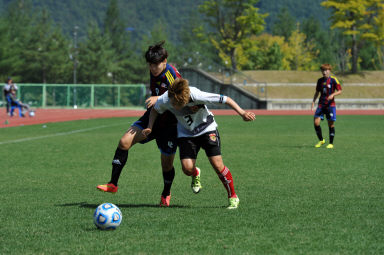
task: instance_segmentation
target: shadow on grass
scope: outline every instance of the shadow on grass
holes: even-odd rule
[[[77,203],[73,203],[59,204],[55,204],[55,206],[66,207],[74,207],[89,208],[93,209],[97,208],[100,204],[92,204],[85,202],[79,202]],[[163,208],[156,204],[155,204],[115,204],[120,208]],[[192,208],[191,206],[175,205],[171,205],[170,208]]]

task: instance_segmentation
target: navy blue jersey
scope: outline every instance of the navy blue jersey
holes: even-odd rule
[[[165,69],[160,75],[156,77],[151,74],[153,73],[150,73],[150,86],[151,96],[159,96],[163,94],[167,91],[169,86],[173,83],[175,79],[181,77],[181,76],[177,69],[170,64],[167,63]]]

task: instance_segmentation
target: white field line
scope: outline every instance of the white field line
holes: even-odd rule
[[[53,137],[68,135],[79,133],[86,132],[99,129],[104,128],[121,125],[123,124],[121,123],[117,124],[109,125],[104,125],[90,128],[74,130],[72,131],[56,133],[48,135],[34,137],[30,137],[26,138],[12,140],[1,142],[0,141],[0,145],[6,144],[10,144],[24,142],[36,140]]]

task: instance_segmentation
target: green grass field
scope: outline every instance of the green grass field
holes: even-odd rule
[[[95,254],[99,253],[118,254],[384,254],[384,116],[337,116],[335,150],[313,148],[316,141],[311,116],[261,116],[251,123],[244,122],[237,116],[216,116],[221,135],[224,162],[231,170],[241,203],[238,210],[226,210],[227,200],[224,188],[209,164],[203,151],[199,155],[198,164],[202,169],[203,191],[194,195],[190,188],[190,178],[182,174],[178,157],[175,163],[176,175],[172,191],[171,208],[158,208],[162,184],[159,153],[154,142],[144,145],[136,145],[132,150],[119,182],[119,192],[115,195],[98,192],[95,185],[109,181],[113,154],[118,141],[124,131],[136,118],[123,118],[88,120],[48,124],[0,129],[1,195],[0,254]],[[93,213],[96,207],[103,202],[112,202],[119,206],[123,214],[123,222],[116,231],[99,231],[93,224]],[[324,137],[328,140],[328,128],[322,123]]]

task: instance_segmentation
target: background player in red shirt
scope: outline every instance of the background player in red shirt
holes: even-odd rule
[[[171,65],[167,63],[168,54],[166,50],[163,46],[164,41],[153,46],[150,46],[144,55],[149,66],[150,74],[150,86],[151,96],[146,101],[147,110],[141,118],[131,125],[127,132],[121,137],[112,162],[112,173],[110,181],[106,184],[98,185],[97,189],[107,192],[116,193],[118,190],[118,181],[123,168],[128,158],[128,152],[131,147],[137,143],[146,143],[155,139],[161,154],[161,164],[163,173],[164,187],[161,197],[160,206],[169,206],[171,197],[170,192],[175,174],[173,163],[177,147],[177,120],[170,112],[166,112],[159,117],[154,126],[154,133],[147,137],[142,134],[141,130],[148,126],[149,115],[152,108],[156,102],[158,97],[168,90],[168,88],[173,82],[177,78],[181,76],[177,69]],[[192,182],[200,185],[200,169],[196,168],[195,174],[192,178]]]
[[[328,122],[329,132],[329,137],[330,141],[326,148],[330,149],[334,148],[333,143],[335,132],[336,110],[336,106],[335,102],[334,97],[342,93],[342,89],[340,84],[336,77],[331,75],[331,70],[332,68],[330,64],[323,64],[320,68],[323,75],[323,78],[318,79],[316,89],[312,103],[311,110],[315,109],[314,108],[315,102],[320,93],[320,97],[318,102],[318,106],[314,115],[314,127],[319,140],[319,142],[314,147],[318,148],[325,144],[325,139],[323,139],[320,123],[324,118],[325,114]]]

